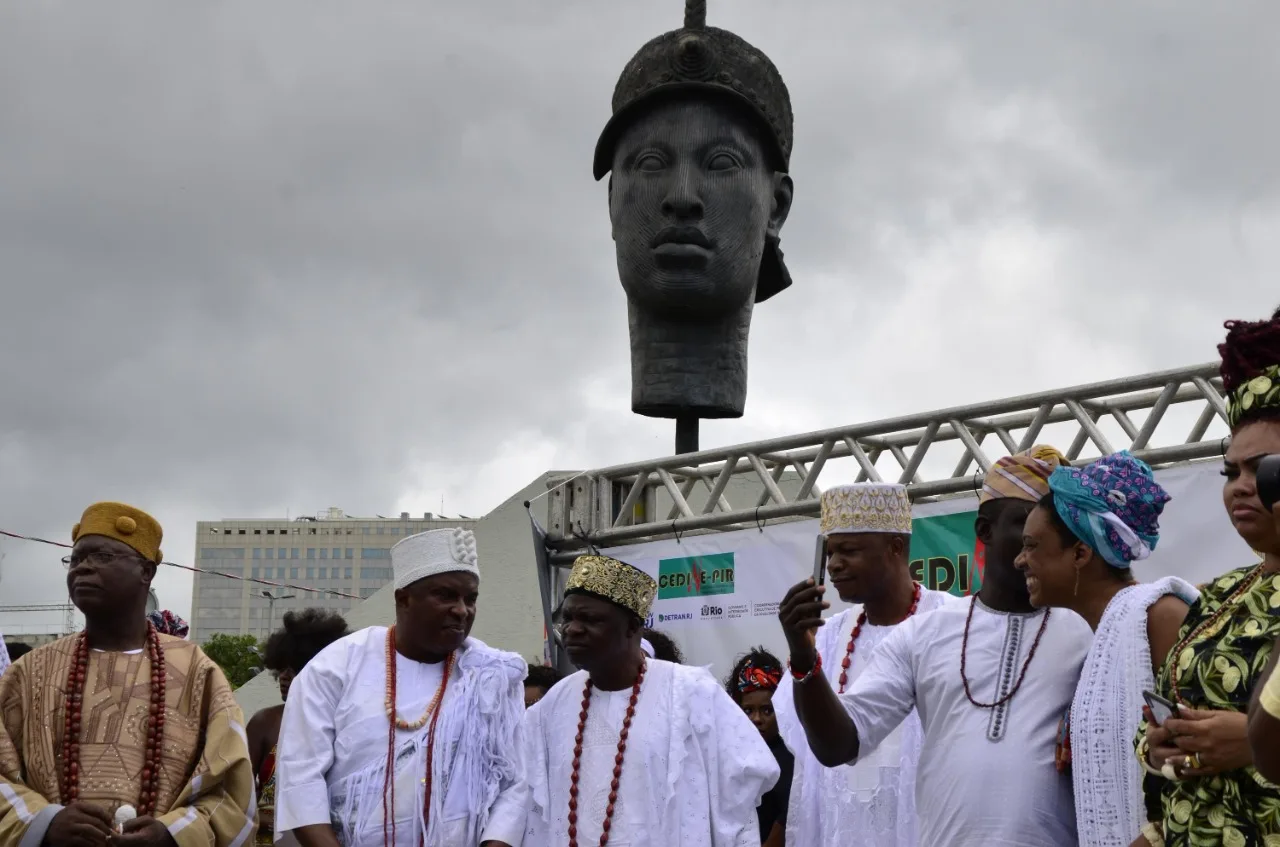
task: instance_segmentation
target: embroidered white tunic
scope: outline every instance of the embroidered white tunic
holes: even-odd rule
[[[346,847],[383,847],[383,805],[389,725],[385,711],[386,627],[369,627],[333,643],[308,663],[292,684],[282,720],[277,752],[276,837],[303,826],[328,823]],[[441,707],[431,765],[432,787],[429,827],[425,841],[427,847],[472,847],[487,839],[520,845],[529,804],[520,758],[525,663],[515,654],[496,650],[470,637],[459,652]],[[419,731],[397,731],[394,761],[396,847],[417,847],[421,838],[429,723]],[[443,675],[443,664],[418,663],[397,654],[397,713],[403,720],[416,721],[434,698]]]
[[[915,617],[894,628],[841,699],[858,729],[861,759],[873,754],[915,707],[925,732],[916,784],[920,844],[962,847],[1073,847],[1077,844],[1071,780],[1054,767],[1058,726],[1069,704],[1093,635],[1082,617],[1065,610],[1054,610],[1020,688],[1012,698],[997,708],[977,708],[966,696],[960,672],[962,643],[970,602],[976,602],[966,650],[966,672],[973,698],[981,703],[997,702],[1013,690],[1046,612],[1019,615],[996,612],[973,600]]]
[[[1173,594],[1190,604],[1199,597],[1193,585],[1173,576],[1153,583],[1128,586],[1113,597],[1101,618],[1073,699],[1070,714],[1072,772],[1079,837],[1081,847],[1127,847],[1135,840],[1147,819],[1142,792],[1143,772],[1133,752],[1133,738],[1142,719],[1143,691],[1155,690],[1147,622],[1148,609],[1163,596]]]
[[[650,659],[630,730],[609,837],[609,847],[756,847],[760,844],[756,807],[781,774],[775,758],[755,727],[707,670]],[[568,811],[574,749],[587,673],[581,671],[559,682],[542,700],[528,711],[525,724],[526,762],[533,803],[524,842],[527,847],[561,847],[568,843]],[[621,727],[632,691],[602,692],[593,688],[584,739],[579,781],[577,843],[599,843]]]
[[[781,736],[796,758],[786,825],[786,843],[793,845],[841,845],[876,847],[915,847],[918,843],[914,789],[924,732],[914,710],[875,752],[851,765],[826,769],[812,753],[794,706],[792,677],[787,673],[772,700]],[[861,609],[860,605],[830,617],[816,633],[816,647],[822,660],[823,672],[836,692],[846,649]],[[859,634],[848,675],[849,685],[863,672],[877,648],[894,628],[865,624]],[[945,604],[967,602],[944,592],[922,590],[917,616],[932,612]]]

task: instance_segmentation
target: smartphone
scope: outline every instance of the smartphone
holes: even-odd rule
[[[815,584],[819,586],[824,585],[825,581],[827,554],[827,538],[823,535],[818,535],[815,547],[815,555],[813,577]]]
[[[1177,708],[1174,703],[1150,691],[1144,691],[1143,696],[1154,717],[1157,727],[1177,713]]]
[[[1280,454],[1273,454],[1265,457],[1259,461],[1256,472],[1256,486],[1259,497],[1265,509],[1269,511],[1273,510],[1280,499]]]

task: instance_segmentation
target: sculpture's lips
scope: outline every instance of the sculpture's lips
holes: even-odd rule
[[[710,250],[712,244],[704,233],[696,227],[686,225],[666,227],[658,232],[654,237],[651,243],[651,247],[656,249],[665,245],[676,245],[695,246]]]

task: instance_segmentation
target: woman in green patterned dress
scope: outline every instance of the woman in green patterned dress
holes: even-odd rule
[[[1144,787],[1148,821],[1134,847],[1280,847],[1280,787],[1265,780],[1254,767],[1247,733],[1247,706],[1280,634],[1280,535],[1271,514],[1263,509],[1256,490],[1256,465],[1265,454],[1280,453],[1280,313],[1279,309],[1269,322],[1229,322],[1227,341],[1219,347],[1232,439],[1224,458],[1224,504],[1239,535],[1264,557],[1262,562],[1233,570],[1204,586],[1200,600],[1193,604],[1156,682],[1157,693],[1177,704],[1179,714],[1156,726],[1148,709],[1138,733],[1137,752],[1147,772]]]

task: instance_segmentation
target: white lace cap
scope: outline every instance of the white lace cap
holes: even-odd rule
[[[407,537],[392,547],[390,553],[394,578],[394,588],[400,589],[429,576],[460,571],[474,574],[478,580],[480,576],[475,537],[472,531],[459,528],[449,528],[430,531]]]

